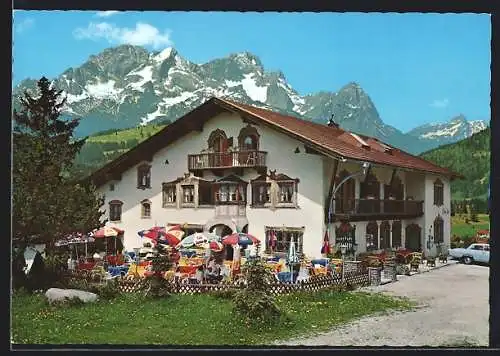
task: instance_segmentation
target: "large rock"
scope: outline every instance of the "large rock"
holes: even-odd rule
[[[52,304],[58,302],[63,302],[68,299],[78,298],[85,303],[94,302],[98,300],[98,296],[97,294],[85,291],[73,289],[67,289],[51,288],[46,291],[45,295],[51,305]]]

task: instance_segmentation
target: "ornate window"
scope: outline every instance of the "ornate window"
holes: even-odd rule
[[[443,243],[444,241],[444,222],[442,218],[439,215],[435,218],[434,223],[434,242],[437,243]]]
[[[271,179],[275,180],[277,184],[278,188],[278,192],[277,207],[297,207],[297,200],[298,186],[299,180],[290,178],[284,174],[280,174],[276,175],[271,175]]]
[[[171,206],[175,206],[177,201],[177,187],[175,183],[163,183],[163,207]]]
[[[394,221],[392,224],[392,245],[391,247],[397,248],[402,246],[402,226],[401,221]]]
[[[239,205],[246,205],[246,192],[248,183],[242,180],[238,177],[234,175],[229,176],[225,177],[218,180],[214,183],[214,190],[215,204],[220,205],[228,204]]]
[[[251,181],[252,197],[252,207],[267,207],[271,205],[271,182],[267,180],[267,176],[264,174]]]
[[[258,150],[259,146],[259,138],[260,136],[257,131],[256,128],[250,125],[248,125],[241,130],[238,137],[238,144],[240,151],[247,151]]]
[[[444,202],[444,186],[441,180],[439,179],[437,179],[434,183],[434,205],[438,206],[442,206]]]
[[[195,186],[193,185],[183,185],[181,186],[182,194],[182,204],[183,206],[190,205],[194,205],[195,201]]]
[[[138,167],[137,170],[138,175],[137,176],[137,186],[140,190],[141,189],[151,188],[151,166],[147,164],[143,164]]]
[[[141,218],[150,218],[151,216],[151,201],[150,201],[146,199],[141,202]]]
[[[228,146],[228,141],[226,133],[223,130],[219,129],[215,129],[217,130],[212,131],[208,139],[208,147],[216,152],[224,152],[227,150]]]
[[[266,250],[269,254],[272,251],[276,253],[281,253],[286,254],[289,250],[292,237],[295,244],[296,249],[297,253],[302,253],[303,249],[303,240],[304,228],[284,227],[271,227],[265,226],[266,246]]]
[[[109,220],[113,222],[121,221],[122,208],[123,202],[118,200],[113,200],[109,202]]]
[[[378,243],[378,226],[377,222],[373,221],[372,221],[367,224],[366,231],[366,247],[367,251],[376,250],[379,248]]]

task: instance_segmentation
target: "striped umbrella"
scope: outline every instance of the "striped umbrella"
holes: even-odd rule
[[[257,244],[261,241],[254,236],[246,233],[237,232],[223,238],[222,243],[225,245],[246,245]]]
[[[192,247],[197,245],[200,246],[204,244],[214,240],[216,241],[220,241],[220,237],[217,235],[213,233],[195,233],[185,237],[176,247],[178,249],[183,248],[187,248]]]

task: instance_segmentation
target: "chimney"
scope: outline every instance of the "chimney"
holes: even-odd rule
[[[327,126],[332,127],[338,128],[339,127],[339,123],[338,125],[334,120],[334,114],[332,114],[330,119],[328,121]]]

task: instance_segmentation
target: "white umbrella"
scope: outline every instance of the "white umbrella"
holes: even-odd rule
[[[217,235],[213,233],[195,233],[185,237],[177,246],[176,244],[176,249],[185,248],[187,248],[191,247],[195,245],[202,245],[205,243],[209,243],[209,242],[214,240],[216,241],[220,241],[220,237]]]
[[[298,263],[299,262],[298,257],[296,253],[296,249],[294,240],[293,235],[291,238],[290,245],[287,258],[289,266],[290,266],[291,280],[293,283],[293,265]]]

